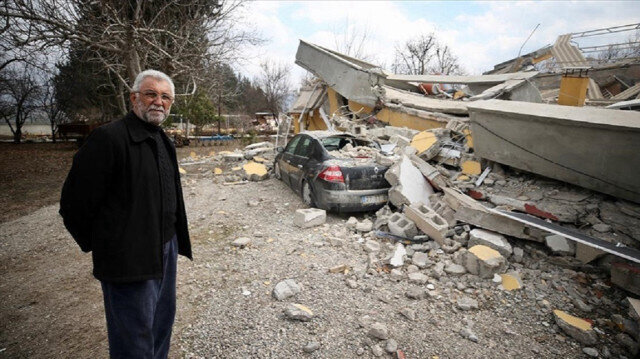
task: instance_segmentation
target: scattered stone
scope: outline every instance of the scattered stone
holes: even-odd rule
[[[368,335],[374,338],[382,340],[387,340],[389,337],[389,333],[387,328],[384,324],[377,322],[376,322],[372,324],[369,330]]]
[[[615,340],[618,344],[619,343],[625,347],[633,356],[637,355],[639,351],[639,347],[637,343],[628,335],[624,333],[620,333],[615,336]]]
[[[366,219],[356,225],[355,229],[360,232],[370,232],[373,228],[374,223],[370,220],[368,219]]]
[[[400,314],[401,314],[408,319],[412,321],[415,321],[416,319],[416,314],[415,310],[409,307],[405,307],[401,309],[400,310]]]
[[[611,282],[616,285],[628,291],[637,295],[640,295],[640,266],[634,263],[616,262],[611,265],[610,273],[611,277]]]
[[[452,263],[445,266],[444,271],[449,274],[453,276],[458,276],[462,275],[466,273],[466,270],[464,266],[458,264]]]
[[[524,255],[524,251],[522,248],[518,247],[514,247],[513,249],[513,253],[512,257],[513,261],[517,263],[521,263],[523,260]]]
[[[240,237],[233,241],[232,244],[235,247],[243,248],[251,244],[251,239],[246,237]]]
[[[361,356],[365,353],[365,349],[361,347],[356,350],[356,354],[359,356]]]
[[[426,267],[428,262],[429,262],[429,258],[427,253],[423,252],[415,251],[417,252],[414,252],[412,257],[411,260],[413,264],[420,268],[424,268]]]
[[[250,161],[243,165],[243,169],[247,178],[251,181],[260,181],[264,180],[268,178],[268,172],[267,167],[263,164],[252,161]]]
[[[343,264],[341,265],[335,266],[329,269],[329,272],[332,273],[344,273],[348,271],[349,270],[349,266]]]
[[[492,281],[493,283],[500,284],[502,283],[502,277],[501,275],[496,273],[497,274],[494,274]]]
[[[435,290],[435,285],[430,283],[426,285],[426,288],[429,290]]]
[[[547,246],[552,252],[553,254],[560,255],[574,255],[575,251],[575,244],[571,241],[559,235],[551,235],[545,237],[545,242]]]
[[[359,222],[358,221],[355,217],[349,217],[349,218],[346,223],[347,228],[354,229],[356,228]]]
[[[418,284],[422,285],[424,284],[429,280],[428,276],[422,273],[418,272],[408,273],[409,282]]]
[[[483,245],[475,245],[468,250],[465,254],[465,266],[468,272],[479,276],[482,278],[492,278],[497,273],[503,272],[506,268],[507,263],[503,256],[498,251]]]
[[[598,353],[597,349],[589,347],[584,347],[582,350],[587,356],[592,357],[598,357],[599,353]]]
[[[574,298],[573,302],[576,308],[577,308],[581,311],[586,312],[591,312],[593,309],[593,307],[583,301],[582,299],[578,298]]]
[[[293,296],[301,291],[302,287],[292,279],[288,279],[278,283],[275,287],[272,294],[277,300],[281,301],[288,298]]]
[[[478,309],[478,304],[477,300],[464,296],[463,297],[459,297],[456,302],[458,307],[462,310],[467,311],[471,310],[472,309]]]
[[[611,226],[603,223],[597,223],[599,224],[595,224],[591,227],[596,231],[598,232],[605,233],[610,232],[612,228]]]
[[[366,239],[364,246],[363,246],[365,251],[368,253],[376,253],[380,251],[380,243],[374,240],[368,239],[367,241]]]
[[[555,310],[553,311],[556,323],[564,332],[581,343],[587,345],[593,345],[597,343],[597,336],[591,325],[588,321],[568,314],[560,310]]]
[[[326,211],[321,209],[311,208],[306,209],[299,209],[295,211],[294,218],[294,224],[299,227],[305,228],[317,226],[324,224],[326,221]]]
[[[499,252],[503,257],[508,257],[513,253],[512,247],[505,237],[502,235],[491,231],[475,228],[470,233],[470,238],[468,244],[469,248],[475,245],[484,245],[489,247]]]
[[[354,289],[358,288],[358,284],[356,280],[352,279],[346,279],[345,282],[349,288]]]
[[[479,342],[478,341],[478,338],[476,334],[469,328],[464,328],[460,331],[460,335],[465,339],[467,339],[475,343]]]
[[[501,280],[502,286],[505,290],[510,291],[522,289],[523,285],[523,283],[519,273],[515,272],[508,272],[510,273],[502,274],[501,276]]]
[[[388,353],[392,354],[397,352],[398,347],[398,343],[393,339],[388,339],[385,345],[385,351]]]
[[[284,312],[286,317],[293,320],[304,321],[310,321],[314,315],[312,311],[307,307],[303,305],[293,303],[288,305]]]
[[[401,243],[397,243],[393,254],[389,262],[390,265],[394,267],[399,267],[403,266],[404,262],[404,257],[407,253],[405,248],[403,244]]]
[[[392,269],[390,272],[390,278],[397,281],[402,280],[404,277],[404,273],[399,269]]]
[[[418,300],[424,299],[426,295],[425,290],[421,288],[411,287],[413,288],[409,288],[405,294],[407,298]]]
[[[304,346],[303,351],[306,353],[311,353],[319,349],[320,349],[321,345],[319,342],[309,342]]]
[[[380,357],[384,355],[384,351],[382,347],[380,345],[376,344],[374,345],[372,345],[371,350],[372,350],[372,354],[376,357]]]

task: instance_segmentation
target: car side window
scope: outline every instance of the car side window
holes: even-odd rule
[[[300,143],[296,151],[296,155],[307,158],[311,155],[313,147],[312,148],[311,143],[312,141],[310,137],[304,137],[304,139],[300,141]]]
[[[285,150],[285,153],[294,154],[296,148],[298,143],[300,140],[301,136],[300,136],[293,138],[288,144]]]

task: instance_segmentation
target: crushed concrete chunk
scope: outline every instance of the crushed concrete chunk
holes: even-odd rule
[[[293,296],[298,293],[301,292],[302,288],[295,280],[291,279],[286,280],[282,281],[277,284],[276,285],[273,290],[273,295],[277,300],[281,301]]]
[[[408,278],[411,283],[422,284],[420,285],[425,284],[428,280],[428,276],[422,273],[418,272],[408,273]]]
[[[388,227],[392,234],[399,236],[408,238],[412,238],[418,234],[418,232],[415,223],[406,217],[404,214],[396,212],[388,220]]]
[[[523,285],[523,283],[519,273],[515,272],[510,272],[505,274],[501,274],[501,279],[502,286],[505,290],[510,291],[521,289],[522,289]]]
[[[374,322],[376,323],[371,324],[368,334],[371,337],[382,340],[386,340],[389,339],[389,332],[387,328],[384,324],[378,322]]]
[[[458,276],[462,275],[466,273],[466,270],[464,266],[458,264],[452,263],[445,266],[444,269],[445,272],[453,276]]]
[[[553,311],[556,323],[564,332],[581,343],[587,345],[592,345],[596,344],[598,339],[596,334],[592,327],[591,323],[583,319],[571,315],[561,310],[555,310]]]
[[[411,259],[411,260],[413,264],[420,268],[424,268],[426,267],[429,260],[428,254],[424,252],[418,252],[420,251],[414,253]]]
[[[243,248],[251,244],[251,239],[246,237],[241,237],[239,238],[238,238],[232,242],[232,245],[236,247]]]
[[[252,161],[250,161],[242,166],[246,176],[250,181],[260,181],[265,180],[268,176],[268,172],[266,166],[263,164]]]
[[[385,178],[393,186],[389,191],[389,201],[397,207],[414,203],[421,203],[429,206],[429,196],[434,193],[431,186],[418,169],[414,166],[406,155],[403,155],[400,161],[392,166],[385,174]]]
[[[640,268],[636,264],[621,262],[616,262],[611,265],[611,282],[616,285],[628,291],[637,295],[640,295]]]
[[[441,146],[441,142],[438,136],[435,132],[431,130],[426,130],[428,131],[423,131],[414,136],[411,142],[411,146],[416,149],[417,155],[426,160],[430,160],[436,156],[440,150]]]
[[[294,224],[299,227],[305,228],[312,227],[324,224],[326,221],[326,211],[321,209],[311,208],[307,209],[299,209],[295,211],[294,218]]]
[[[506,268],[507,263],[504,257],[497,251],[489,247],[482,245],[475,245],[465,252],[465,268],[471,273],[479,276],[482,278],[492,278],[494,274],[503,272]]]
[[[503,235],[490,231],[482,229],[473,229],[470,233],[470,238],[468,244],[469,247],[471,247],[478,244],[487,246],[497,251],[505,257],[510,257],[513,251],[511,245],[508,241]]]
[[[467,175],[480,175],[481,173],[481,166],[479,162],[475,161],[466,161],[461,163],[462,173],[466,174]]]
[[[355,229],[360,232],[370,232],[373,228],[374,223],[370,220],[368,219],[366,219],[361,222],[356,224],[356,225]]]
[[[566,238],[562,236],[558,235],[551,235],[545,237],[545,242],[548,248],[551,250],[553,254],[560,255],[573,255],[575,252],[575,246],[573,242]]]
[[[414,203],[410,206],[404,206],[404,214],[423,232],[443,246],[444,243],[444,239],[448,230],[449,225],[443,218],[432,209],[423,204]]]
[[[393,254],[389,262],[390,265],[394,267],[399,267],[403,266],[404,262],[404,256],[406,256],[407,252],[403,244],[401,243],[397,243]]]
[[[463,297],[459,297],[456,301],[457,305],[461,310],[468,311],[474,309],[478,309],[478,304],[477,300],[464,296]]]

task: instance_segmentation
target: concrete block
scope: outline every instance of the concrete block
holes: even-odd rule
[[[501,274],[501,280],[502,286],[505,290],[510,291],[522,289],[524,285],[519,273],[515,272],[510,272],[505,274]]]
[[[409,158],[413,164],[423,175],[429,181],[431,185],[440,190],[448,186],[448,181],[438,170],[427,162],[415,155],[410,155]]]
[[[508,241],[503,235],[490,231],[482,229],[473,229],[470,233],[470,238],[468,244],[469,247],[471,247],[478,244],[487,246],[499,252],[503,256],[508,258],[513,252],[511,244]]]
[[[415,148],[419,157],[425,160],[430,160],[436,156],[440,151],[442,142],[439,138],[437,133],[432,130],[427,130],[419,133],[412,138],[411,142],[411,146]]]
[[[401,213],[394,213],[389,219],[387,224],[392,234],[403,237],[412,238],[418,234],[418,232],[415,223],[409,219]]]
[[[444,239],[449,227],[447,222],[433,210],[425,205],[421,204],[412,204],[414,205],[404,207],[404,212],[407,217],[408,218],[413,221],[420,230],[436,241],[441,245],[444,245]]]
[[[429,205],[429,196],[434,193],[433,189],[421,173],[411,162],[407,156],[403,155],[400,161],[392,166],[385,174],[385,179],[394,186],[389,190],[389,199],[396,207],[400,207],[414,203],[421,203]]]
[[[593,329],[591,323],[583,319],[571,315],[561,310],[554,310],[553,312],[556,323],[564,332],[584,345],[593,345],[597,343],[597,335]]]
[[[628,291],[637,295],[640,295],[640,268],[638,265],[627,262],[614,262],[611,266],[611,282],[616,285]]]
[[[457,220],[455,218],[455,212],[443,201],[439,199],[434,201],[432,195],[431,202],[431,208],[446,221],[450,229],[457,224]]]
[[[467,175],[480,175],[481,173],[481,166],[479,162],[471,160],[467,161],[465,161],[461,163],[462,174],[463,173]]]
[[[578,242],[575,242],[575,257],[580,261],[585,264],[590,262],[606,254],[606,252]]]
[[[545,243],[547,247],[551,250],[553,254],[560,255],[574,255],[575,251],[575,246],[574,242],[562,236],[558,235],[550,235],[545,237]]]
[[[305,228],[312,227],[324,224],[326,221],[326,211],[321,209],[311,208],[307,209],[299,209],[295,211],[294,218],[294,224],[299,227]]]
[[[471,273],[479,276],[482,278],[493,278],[494,274],[501,273],[506,269],[507,263],[506,261],[499,252],[489,247],[481,245],[475,245],[465,252],[465,268]]]
[[[261,181],[267,179],[268,175],[267,167],[263,164],[252,161],[250,161],[243,165],[243,169],[247,178],[251,181]]]

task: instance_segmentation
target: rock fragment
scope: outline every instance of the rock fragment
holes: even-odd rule
[[[251,239],[247,237],[240,237],[233,241],[232,244],[235,247],[243,248],[251,244]]]
[[[367,334],[371,337],[382,340],[386,340],[389,339],[389,332],[387,328],[384,324],[379,322],[376,322],[372,324]]]
[[[484,245],[489,247],[499,252],[503,257],[509,257],[513,252],[512,247],[505,237],[502,235],[491,231],[475,228],[470,233],[470,238],[468,244],[469,248],[475,245]]]
[[[545,243],[547,247],[551,250],[553,254],[558,255],[575,255],[575,244],[571,241],[559,235],[551,235],[545,237]]]
[[[314,315],[312,311],[307,307],[300,304],[292,303],[287,306],[284,312],[286,317],[292,320],[305,321],[310,321]]]
[[[492,278],[494,274],[503,272],[506,268],[506,261],[498,251],[483,245],[475,245],[468,250],[465,254],[465,268],[471,273],[479,276],[482,278]]]
[[[326,221],[326,211],[321,209],[311,208],[306,209],[299,209],[295,211],[294,218],[294,224],[299,227],[306,228],[312,227],[324,224]]]
[[[561,310],[554,310],[553,312],[556,323],[564,332],[584,345],[593,345],[597,343],[597,335],[593,329],[591,323],[583,319],[571,315]]]
[[[321,345],[319,342],[309,342],[303,347],[303,351],[306,353],[311,353],[319,349],[320,349]]]
[[[302,288],[295,280],[291,279],[287,279],[280,282],[275,286],[272,294],[277,300],[281,301],[288,298],[293,296],[298,293],[301,292]]]
[[[469,297],[463,296],[459,297],[456,301],[457,306],[462,310],[467,311],[474,309],[478,309],[478,301]]]

